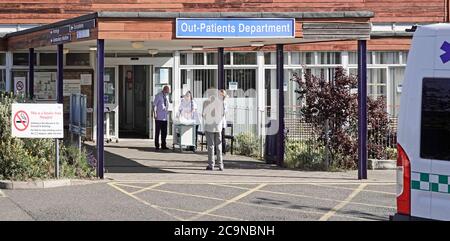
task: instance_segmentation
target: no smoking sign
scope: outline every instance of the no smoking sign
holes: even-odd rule
[[[14,127],[19,131],[23,131],[27,129],[30,123],[28,114],[24,111],[20,110],[22,111],[19,111],[15,114],[13,119]]]
[[[11,124],[12,136],[22,138],[64,138],[63,115],[63,104],[35,104],[17,103],[12,105]]]

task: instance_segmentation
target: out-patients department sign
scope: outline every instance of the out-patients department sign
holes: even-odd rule
[[[63,104],[13,104],[12,107],[11,124],[12,132],[12,136],[22,138],[64,138],[63,119]]]
[[[209,18],[176,18],[176,37],[179,38],[295,38],[295,19],[291,19],[275,18],[271,19],[265,18],[225,18],[221,19]]]

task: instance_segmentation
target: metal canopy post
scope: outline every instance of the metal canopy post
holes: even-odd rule
[[[63,78],[64,74],[63,69],[63,44],[59,44],[57,47],[57,81],[56,85],[57,93],[57,103],[59,104],[63,104]],[[58,139],[55,139],[56,147],[56,154],[55,173],[57,179],[60,175],[59,171],[60,155],[59,150],[60,144]]]
[[[224,63],[224,48],[218,48],[218,89],[224,89],[225,87],[225,80]]]
[[[358,179],[367,179],[367,69],[366,50],[367,46],[366,44],[366,40],[358,40],[358,99]]]
[[[97,142],[97,176],[102,179],[104,178],[104,39],[98,39],[97,42],[97,124],[96,140]]]
[[[34,52],[34,48],[29,48],[28,64],[29,64],[28,78],[29,82],[28,88],[29,98],[31,100],[33,100],[34,96],[34,65],[35,59]]]
[[[284,107],[284,49],[283,51],[284,45],[282,44],[276,44],[276,77],[278,93],[278,123],[277,146],[277,165],[283,166],[284,162],[285,137],[284,132],[285,127],[284,122],[284,116],[285,112]]]

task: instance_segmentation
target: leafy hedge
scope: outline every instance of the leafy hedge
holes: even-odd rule
[[[236,150],[237,154],[247,156],[259,158],[260,156],[260,150],[259,139],[253,134],[249,132],[245,132],[238,134],[236,137],[236,145],[237,143]]]
[[[11,136],[11,104],[19,100],[11,95],[0,93],[0,179],[17,180],[48,179],[55,176],[54,170],[55,160],[55,143],[53,139],[20,139]],[[61,177],[74,178],[90,178],[95,176],[95,170],[93,166],[88,163],[86,151],[80,151],[74,146],[61,144],[60,157],[61,166],[60,173]]]

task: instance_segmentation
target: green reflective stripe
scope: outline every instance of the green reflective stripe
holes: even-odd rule
[[[429,191],[439,193],[443,193],[450,194],[450,186],[449,182],[450,178],[449,176],[436,174],[416,172],[412,172],[411,183],[411,189],[425,191]]]

